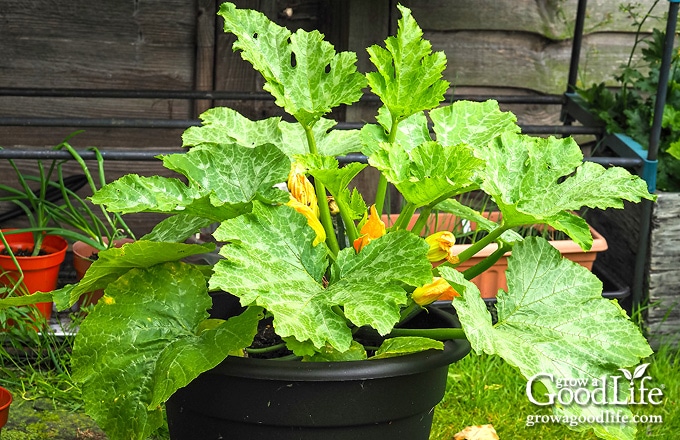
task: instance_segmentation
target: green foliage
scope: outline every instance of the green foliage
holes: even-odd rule
[[[576,364],[589,375],[634,365],[649,351],[639,332],[621,311],[599,297],[602,287],[596,277],[561,260],[543,238],[520,239],[511,229],[526,224],[544,223],[565,231],[586,249],[590,238],[586,223],[568,212],[584,206],[621,207],[624,200],[652,199],[642,180],[621,169],[585,164],[574,140],[540,139],[520,135],[514,114],[500,111],[496,102],[462,102],[438,108],[448,85],[441,77],[446,61],[443,53],[433,53],[408,9],[402,6],[397,35],[368,50],[377,70],[364,76],[356,72],[354,54],[336,53],[317,31],[289,33],[260,14],[226,3],[219,9],[227,31],[237,36],[233,47],[265,77],[265,88],[297,122],[285,122],[277,118],[251,122],[231,109],[212,109],[203,115],[204,126],[187,129],[183,139],[187,154],[163,156],[163,165],[179,174],[178,178],[126,176],[99,190],[91,200],[115,212],[157,212],[171,215],[142,240],[103,252],[80,283],[52,293],[59,307],[67,307],[83,292],[102,287],[106,294],[83,324],[74,349],[74,376],[81,382],[88,411],[113,439],[142,438],[162,423],[160,406],[174,391],[228,356],[240,353],[252,343],[258,321],[265,315],[290,351],[306,362],[369,359],[377,344],[377,358],[442,348],[440,340],[464,336],[462,329],[408,329],[399,326],[423,308],[412,298],[415,288],[427,289],[440,273],[464,296],[454,301],[465,333],[477,350],[500,354],[528,375],[543,367],[551,371]],[[479,213],[452,202],[451,197],[477,190],[485,191],[503,213],[502,222],[480,221],[488,233],[457,257],[462,263],[488,244],[515,245],[509,291],[499,297],[501,323],[494,327],[478,294],[449,261],[434,269],[428,258],[429,245],[420,234],[431,210],[441,206],[468,220],[480,222]],[[384,199],[385,184],[391,181],[407,201],[395,224],[388,229],[380,222],[381,203],[372,204],[368,217],[365,198],[349,187],[364,165],[340,166],[334,155],[361,151],[369,157],[369,164],[381,174],[376,200]],[[323,118],[335,107],[357,101],[366,83],[383,100],[376,124],[354,131],[332,130],[336,122]],[[212,236],[219,242],[221,259],[213,265],[197,266],[182,261],[187,257],[213,251],[214,247],[184,244],[183,240],[208,223],[220,223]],[[206,313],[211,304],[208,290],[224,290],[237,297],[245,312],[226,321],[211,320]],[[598,434],[630,437],[635,428],[597,427]],[[361,333],[365,330],[385,338],[362,345]],[[333,216],[327,195],[332,196],[340,214]],[[503,253],[495,253],[477,267],[486,267]],[[274,185],[288,180],[290,194]],[[414,226],[408,224],[418,208],[421,216]],[[434,137],[427,126],[428,115],[434,123]],[[0,308],[14,304],[0,299]]]
[[[661,30],[654,29],[650,39],[645,40],[640,65],[634,65],[629,61],[615,78],[619,90],[612,90],[601,83],[578,91],[579,96],[584,99],[586,105],[604,124],[608,133],[625,133],[639,143],[646,149],[649,145],[658,85],[665,35]],[[671,62],[669,82],[663,114],[658,156],[657,187],[662,190],[675,192],[680,191],[680,120],[678,116],[680,110],[680,57],[675,49]],[[631,57],[637,46],[636,40]],[[638,32],[637,38],[639,42],[641,37]]]
[[[625,313],[616,303],[601,297],[602,283],[585,268],[561,257],[559,252],[544,239],[530,237],[515,245],[512,256],[508,259],[508,291],[500,293],[497,299],[498,323],[494,325],[476,286],[463,278],[459,272],[444,267],[442,274],[461,295],[461,299],[455,298],[454,304],[468,339],[476,353],[497,354],[520,371],[527,378],[539,374],[552,374],[556,377],[581,378],[597,381],[608,373],[611,365],[636,366],[640,358],[649,356],[652,352],[643,336],[638,332],[632,322],[621,318]],[[586,405],[555,406],[556,414],[579,417],[599,416],[607,411],[630,411],[615,405],[596,405],[591,403]],[[598,435],[610,439],[632,438],[635,432],[634,426],[628,425],[593,426]],[[542,382],[550,392],[559,392],[554,383],[546,380]],[[522,262],[532,259],[542,262],[535,270]],[[608,394],[612,394],[610,380]]]

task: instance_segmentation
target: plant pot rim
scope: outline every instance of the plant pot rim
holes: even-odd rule
[[[61,260],[59,263],[64,259],[66,251],[68,247],[68,242],[61,236],[47,234],[43,240],[43,247],[48,253],[44,255],[34,256],[14,256],[19,261],[35,261],[48,260],[53,258],[57,258],[57,254],[61,254]],[[34,247],[33,233],[29,232],[22,233],[5,235],[5,238],[10,246],[17,244],[29,244]],[[0,242],[0,251],[6,250],[4,244]],[[0,258],[11,259],[11,257],[7,255],[0,255]],[[2,229],[3,233],[14,229]]]
[[[215,373],[224,374],[253,379],[264,379],[290,381],[332,381],[341,382],[349,380],[364,380],[368,378],[382,378],[403,376],[451,364],[462,358],[470,352],[470,343],[466,340],[453,340],[444,342],[445,350],[430,350],[396,357],[372,360],[325,362],[286,361],[273,359],[259,359],[236,357],[231,356],[226,359],[214,369]]]
[[[6,388],[2,387],[0,387],[0,412],[8,407],[9,407],[13,400],[12,394]]]

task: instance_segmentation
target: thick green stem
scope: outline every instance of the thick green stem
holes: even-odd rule
[[[396,230],[407,229],[408,223],[411,219],[416,210],[416,206],[411,203],[407,203],[402,210],[395,223],[391,228],[392,230]]]
[[[445,328],[423,329],[414,329],[394,328],[390,334],[390,337],[411,336],[419,336],[442,341],[456,339],[467,339],[464,330],[459,328]]]
[[[412,232],[420,236],[425,228],[431,212],[432,208],[428,206],[422,208],[419,214],[418,220],[416,221],[414,225],[411,229]],[[429,231],[432,232],[434,231]]]
[[[478,241],[470,245],[470,247],[465,250],[458,255],[459,261],[461,263],[467,260],[479,252],[481,249],[497,240],[508,228],[504,226],[499,226],[499,227],[490,232],[484,237]]]
[[[388,184],[387,180],[381,172],[379,179],[376,190],[375,204],[378,214],[382,214],[386,197],[387,192]],[[393,118],[387,142],[392,144],[396,138],[397,129],[399,121],[397,118]]]
[[[326,233],[326,243],[333,255],[337,255],[339,251],[339,246],[335,232],[327,198],[325,186],[318,180],[315,180],[314,184],[317,198],[317,202],[319,209],[319,219]],[[311,126],[303,126],[306,134],[310,153],[317,154],[317,149],[315,140]]]
[[[511,250],[511,245],[503,245],[498,249],[483,260],[477,264],[471,267],[463,272],[464,277],[468,280],[470,280],[479,275],[488,269],[494,264],[507,252]]]
[[[350,243],[350,245],[358,238],[359,234],[357,230],[356,226],[350,214],[351,208],[344,203],[342,203],[336,200],[340,213],[341,218],[345,228],[346,233]]]

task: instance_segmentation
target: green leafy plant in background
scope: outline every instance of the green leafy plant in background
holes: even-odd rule
[[[25,218],[29,226],[7,230],[0,230],[0,240],[11,257],[15,254],[5,239],[5,235],[27,232],[33,233],[34,241],[33,256],[39,255],[45,235],[58,235],[73,241],[82,241],[99,250],[105,249],[117,238],[125,236],[134,237],[133,233],[119,214],[106,211],[102,206],[93,206],[70,187],[64,170],[65,160],[37,161],[37,176],[23,171],[14,159],[7,159],[16,176],[17,186],[0,184],[0,201],[19,210],[19,214]],[[92,194],[106,183],[103,157],[96,148],[91,148],[96,157],[96,173],[94,177],[87,164],[69,142],[76,132],[53,149],[68,151],[79,166],[82,173],[82,178]],[[20,282],[9,290],[14,291]],[[15,261],[15,266],[20,269],[20,265]]]
[[[318,31],[293,33],[269,21],[263,14],[226,3],[219,9],[227,31],[237,36],[233,47],[265,77],[265,88],[297,122],[291,123],[278,118],[251,121],[229,108],[215,108],[202,114],[203,126],[190,128],[182,135],[186,153],[161,156],[164,166],[178,173],[179,178],[126,176],[102,188],[90,199],[116,213],[158,212],[170,215],[137,242],[102,251],[80,283],[52,292],[33,295],[32,301],[53,299],[59,308],[68,308],[83,292],[103,288],[106,295],[82,322],[73,353],[74,378],[81,383],[87,410],[112,439],[142,439],[163,423],[163,403],[178,389],[228,356],[247,354],[260,320],[269,316],[288,350],[302,361],[370,361],[371,357],[395,356],[443,347],[441,340],[467,337],[476,353],[498,354],[528,377],[540,372],[563,377],[597,378],[636,364],[652,350],[618,304],[601,298],[602,283],[588,271],[561,258],[559,252],[538,236],[522,240],[512,229],[524,225],[545,224],[565,233],[587,250],[593,241],[585,221],[570,212],[585,206],[597,208],[622,207],[625,200],[653,199],[642,180],[620,168],[608,168],[586,161],[574,139],[536,138],[521,134],[514,115],[500,110],[496,102],[458,102],[440,107],[449,84],[441,78],[446,56],[433,50],[408,9],[401,6],[397,35],[367,50],[377,70],[366,75],[355,71],[355,53],[337,53]],[[461,255],[449,255],[421,233],[430,214],[440,209],[476,223],[488,233]],[[402,329],[399,324],[451,289],[463,329],[436,329],[431,333]],[[498,323],[494,325],[477,288],[468,280],[511,248],[513,252],[507,275],[509,290],[498,294]],[[383,101],[375,123],[358,130],[332,130],[337,122],[324,118],[334,107],[358,101],[366,84]],[[246,311],[227,320],[209,319],[210,290],[224,290],[238,297]],[[211,265],[190,264],[186,258],[215,251],[215,244],[185,244],[187,238],[214,222],[219,224],[214,233],[222,259]],[[495,224],[454,197],[481,189],[502,212],[502,221]],[[381,174],[375,203],[368,203],[349,183],[368,165]],[[380,218],[387,182],[395,186],[406,202],[395,223],[387,229]],[[489,243],[498,243],[501,250],[464,274],[454,268]],[[602,438],[633,438],[635,425],[590,425]],[[589,404],[554,408],[562,415],[589,416],[610,409]],[[367,350],[355,336],[368,327],[385,338],[384,346]],[[367,155],[369,164],[352,163],[341,167],[336,156],[359,151]],[[0,301],[4,307],[26,303],[27,297]],[[420,213],[419,220],[409,227],[413,213]],[[290,193],[276,185],[287,180]],[[555,385],[546,381],[545,388],[555,393]]]
[[[623,5],[633,18],[633,24],[637,29],[636,38],[627,63],[621,67],[621,73],[615,77],[617,88],[613,90],[603,82],[577,91],[578,95],[584,100],[587,108],[605,124],[608,133],[624,133],[648,149],[653,118],[665,37],[665,33],[655,28],[649,38],[644,38],[641,30],[644,23],[651,15],[659,1],[655,1],[646,14],[640,14],[633,5]],[[676,50],[672,57],[666,102],[664,107],[658,157],[657,187],[661,190],[675,192],[680,191],[680,57]],[[641,61],[634,63],[634,55],[642,43]]]

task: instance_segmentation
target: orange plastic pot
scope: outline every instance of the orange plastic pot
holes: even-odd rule
[[[93,262],[93,255],[96,255],[100,250],[81,241],[77,241],[72,245],[73,257],[73,265],[76,272],[77,280],[81,280]],[[98,290],[96,291],[87,293],[82,295],[78,303],[78,308],[96,304],[103,295],[103,290]],[[128,238],[123,238],[121,239],[114,240],[114,247],[119,248],[123,246],[124,244],[133,242],[135,240]],[[104,243],[108,243],[107,238],[103,238]]]
[[[7,422],[9,413],[9,409],[12,401],[12,396],[10,392],[6,389],[0,386],[0,431]]]
[[[560,251],[565,258],[578,263],[590,271],[598,253],[607,250],[607,243],[604,237],[591,227],[589,228],[593,237],[593,245],[589,251],[584,251],[573,240],[550,240],[549,243]],[[506,271],[508,267],[507,257],[511,254],[508,252],[491,267],[471,280],[480,290],[482,298],[496,298],[499,289],[507,289]],[[460,220],[451,214],[440,213],[429,218],[426,227],[426,234],[447,230],[451,231],[460,227]],[[473,257],[457,266],[456,269],[462,272],[480,262],[497,250],[498,246],[494,243],[485,247]],[[456,256],[468,248],[470,244],[458,244],[453,246],[453,252]],[[399,215],[392,215],[382,217],[388,226],[395,222]],[[492,221],[498,221],[500,217],[500,212],[485,213]],[[411,220],[408,227],[412,227],[418,219],[418,213]],[[468,226],[474,230],[477,225],[472,221]]]
[[[43,238],[42,248],[46,255],[34,256],[17,256],[16,259],[24,275],[23,285],[29,294],[37,292],[49,292],[56,289],[60,265],[64,261],[68,244],[65,239],[59,236],[48,235]],[[0,255],[0,266],[3,272],[0,283],[11,287],[21,277],[18,269],[11,257],[6,255]],[[5,238],[11,248],[15,253],[21,249],[32,250],[34,246],[33,234],[28,232],[16,234],[6,234]],[[36,303],[37,308],[44,317],[49,321],[52,311],[52,302]],[[0,253],[5,249],[4,244],[0,242]]]

